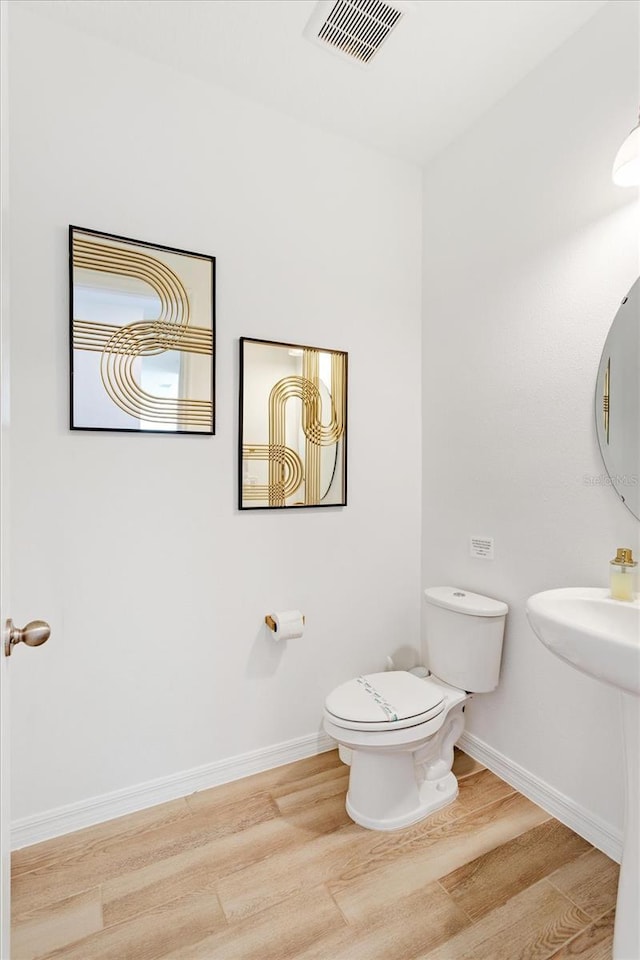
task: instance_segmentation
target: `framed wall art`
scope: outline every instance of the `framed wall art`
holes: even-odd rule
[[[240,338],[240,390],[239,509],[339,506],[346,505],[347,356],[345,352],[293,344]]]
[[[214,388],[215,300],[215,257],[203,255],[72,226],[69,227],[69,244],[71,353],[70,426],[76,430],[211,434],[215,432]]]

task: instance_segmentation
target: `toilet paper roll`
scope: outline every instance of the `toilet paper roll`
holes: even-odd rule
[[[298,610],[290,610],[273,613],[272,618],[275,624],[274,639],[279,640],[296,639],[302,637],[304,630],[304,622],[302,613]]]

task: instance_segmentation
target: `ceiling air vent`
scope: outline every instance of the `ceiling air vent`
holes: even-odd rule
[[[308,39],[345,57],[365,64],[369,63],[409,8],[409,4],[398,0],[387,2],[383,0],[331,0],[318,4],[303,33]]]

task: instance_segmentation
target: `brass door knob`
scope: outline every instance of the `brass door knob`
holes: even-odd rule
[[[18,643],[23,642],[28,646],[35,647],[39,646],[48,640],[51,632],[49,624],[41,620],[35,620],[30,622],[22,629],[15,627],[12,620],[8,619],[6,623],[5,655],[10,657],[13,647]]]

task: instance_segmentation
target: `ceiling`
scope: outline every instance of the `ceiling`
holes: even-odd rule
[[[606,4],[607,0],[417,0],[369,66],[347,61],[305,40],[302,32],[315,5],[314,0],[20,0],[20,6],[212,83],[220,85],[276,109],[296,119],[350,137],[386,153],[423,164],[467,128]]]

